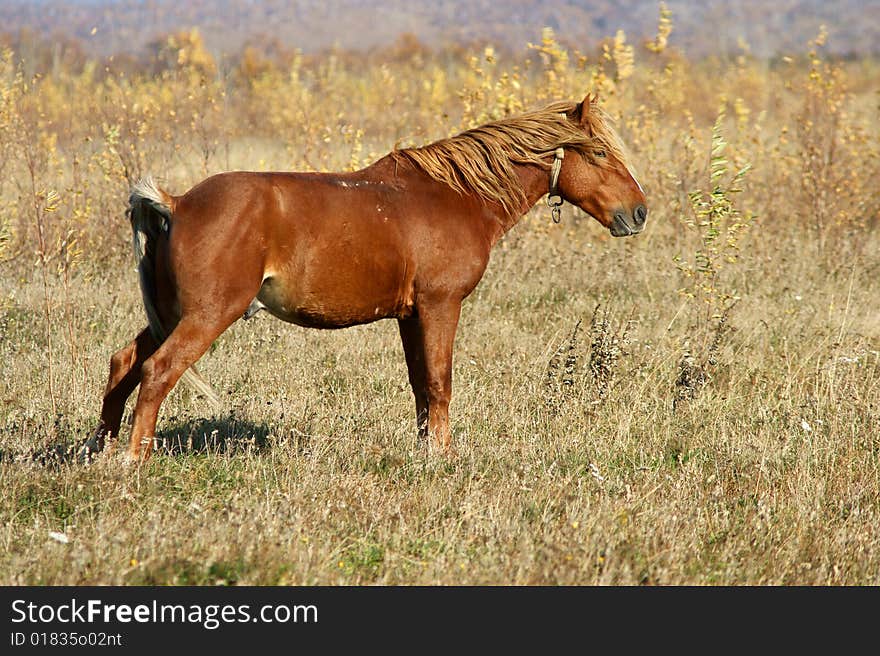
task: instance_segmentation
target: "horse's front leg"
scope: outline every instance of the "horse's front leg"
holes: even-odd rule
[[[399,329],[407,365],[409,382],[415,398],[416,414],[416,422],[419,438],[426,438],[428,434],[428,401],[426,385],[425,360],[421,326],[418,318],[398,319]]]
[[[424,353],[425,381],[425,389],[428,405],[428,429],[432,446],[447,453],[453,452],[448,412],[452,389],[452,363],[454,339],[461,308],[461,300],[448,298],[430,301],[424,301],[418,305],[418,314]]]

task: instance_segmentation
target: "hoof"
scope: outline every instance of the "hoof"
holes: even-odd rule
[[[140,442],[133,445],[127,450],[123,457],[123,461],[126,466],[139,466],[145,464],[151,457],[155,448],[155,438],[143,438]]]
[[[79,464],[88,464],[94,460],[100,452],[104,450],[106,436],[105,432],[99,429],[78,449],[76,456],[76,462]]]
[[[429,449],[432,454],[441,456],[451,460],[455,460],[459,457],[459,453],[451,443],[439,443],[431,440]]]

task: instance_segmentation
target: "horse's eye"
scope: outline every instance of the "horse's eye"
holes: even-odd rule
[[[601,158],[606,158],[606,152],[603,150],[598,150],[594,152],[595,156]]]

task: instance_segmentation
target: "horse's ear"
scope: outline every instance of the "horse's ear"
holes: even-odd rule
[[[576,118],[582,126],[587,127],[590,122],[590,114],[597,101],[597,96],[592,96],[588,92],[583,101],[579,103],[576,108]]]

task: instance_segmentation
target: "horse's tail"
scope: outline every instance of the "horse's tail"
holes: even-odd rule
[[[156,266],[156,252],[159,236],[169,231],[172,219],[173,198],[158,187],[149,175],[134,184],[131,190],[128,213],[133,231],[133,249],[138,268],[141,291],[150,331],[157,343],[162,344],[175,326],[164,326],[157,309]],[[194,365],[184,372],[182,379],[195,391],[203,395],[216,407],[220,407],[220,399],[211,387],[198,372]]]

